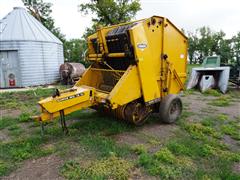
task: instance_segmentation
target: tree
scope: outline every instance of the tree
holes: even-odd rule
[[[64,53],[64,57],[65,57],[67,61],[75,62],[79,62],[84,64],[83,59],[84,53],[86,49],[86,45],[85,40],[79,39],[72,39],[70,40],[65,42],[64,45],[64,49],[65,49]]]
[[[234,59],[236,62],[237,63],[240,65],[240,32],[238,32],[237,35],[233,36],[232,40],[233,48],[232,46],[233,50],[233,53]]]
[[[198,48],[200,55],[199,62],[202,63],[204,57],[208,56],[212,56],[214,54],[212,50],[214,45],[213,33],[209,27],[203,27],[197,30],[199,34],[199,37]]]
[[[141,10],[139,0],[90,0],[90,2],[88,3],[83,3],[79,5],[79,11],[85,14],[89,14],[92,13],[95,15],[92,19],[93,25],[91,28],[88,28],[84,36],[85,37],[94,32],[95,32],[97,27],[100,26],[104,26],[116,24],[129,21],[134,17],[139,10]]]
[[[39,21],[49,30],[63,42],[65,41],[65,35],[64,35],[61,33],[59,28],[55,27],[54,19],[51,16],[52,11],[51,9],[52,5],[51,3],[43,2],[43,0],[22,0],[22,3],[23,1],[25,7],[27,8],[31,15],[32,15]]]
[[[212,31],[209,27],[204,27],[197,29],[195,33],[188,33],[189,39],[189,50],[188,48],[190,63],[194,62],[195,63],[202,63],[204,57],[209,56],[216,55],[220,55],[222,64],[223,63],[227,63],[233,59],[232,40],[230,39],[226,39],[225,34],[223,31],[216,32]]]
[[[198,40],[197,36],[193,33],[189,32],[188,35],[188,54],[190,62],[190,64],[191,64],[195,63],[195,65],[197,60],[197,56],[196,54],[198,50]]]

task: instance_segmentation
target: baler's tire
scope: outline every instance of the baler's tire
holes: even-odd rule
[[[150,114],[151,113],[151,109],[150,109],[143,104],[139,102],[135,101],[126,105],[126,108],[124,110],[124,116],[125,120],[137,126],[140,126],[144,124],[147,118]]]
[[[178,119],[182,112],[182,102],[180,98],[176,95],[172,94],[170,94],[166,96],[161,100],[159,108],[159,116],[161,121],[165,123],[169,123],[169,124],[173,123]]]

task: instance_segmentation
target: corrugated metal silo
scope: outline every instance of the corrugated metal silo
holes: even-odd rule
[[[21,87],[48,84],[55,82],[59,77],[59,66],[64,62],[63,53],[63,46],[61,41],[57,38],[47,29],[23,8],[19,7],[15,7],[12,12],[11,12],[0,21],[0,88],[13,87]]]

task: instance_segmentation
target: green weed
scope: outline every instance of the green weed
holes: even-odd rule
[[[213,96],[218,97],[222,95],[220,92],[214,89],[209,89],[207,90],[202,94],[208,96]]]
[[[20,129],[19,125],[15,124],[13,124],[7,128],[9,131],[12,131]]]
[[[150,144],[155,146],[161,144],[161,142],[160,141],[153,138],[150,138],[149,136],[148,140],[149,138],[148,143],[150,143]]]
[[[176,160],[175,156],[173,155],[171,151],[168,150],[168,148],[163,148],[161,149],[154,154],[154,156],[156,159],[161,161],[164,162],[170,163],[174,163]]]
[[[30,114],[25,112],[21,114],[18,119],[19,119],[20,122],[29,122],[31,119]]]
[[[0,117],[0,130],[15,124],[17,123],[17,120],[15,118],[9,117]]]
[[[140,154],[146,153],[147,152],[147,148],[146,145],[142,144],[136,144],[138,145],[133,145],[131,148],[133,151],[134,152],[139,155]]]
[[[210,105],[222,107],[229,106],[231,103],[230,99],[226,97],[222,96],[218,98],[213,100],[212,101],[208,103]]]
[[[229,119],[229,117],[227,115],[223,114],[219,114],[216,119],[217,120],[221,121],[225,121]]]
[[[0,144],[0,150],[1,148],[0,154],[0,158],[4,159],[8,159],[12,160],[16,162],[21,161],[27,159],[31,157],[36,157],[41,156],[47,154],[45,151],[41,151],[41,149],[39,149],[39,146],[44,142],[45,142],[43,138],[39,137],[29,137],[31,138],[22,139],[18,139],[12,142],[4,143],[5,144]]]
[[[174,154],[179,155],[189,155],[190,157],[191,153],[191,149],[185,145],[181,143],[179,143],[176,141],[171,141],[169,142],[168,142],[167,146],[169,150],[171,150]]]
[[[233,124],[226,124],[227,125],[223,125],[221,128],[222,132],[226,134],[231,136],[233,139],[240,140],[240,131],[238,126]]]
[[[153,155],[146,153],[140,154],[139,158],[138,159],[138,163],[139,165],[144,167],[149,174],[155,176],[159,176],[164,179],[181,179],[187,172],[191,172],[194,166],[192,161],[188,158],[179,156],[179,157],[174,156],[171,151],[170,152],[167,148],[163,148],[160,150]]]
[[[186,96],[196,94],[196,91],[194,89],[190,89],[188,90],[184,90],[183,95],[184,96]]]
[[[130,171],[133,167],[133,164],[128,161],[125,160],[120,158],[113,155],[105,159],[99,160],[90,164],[88,167],[81,167],[80,163],[72,161],[69,162],[65,164],[62,168],[61,172],[65,178],[69,179],[128,179],[129,175],[130,175]]]
[[[5,109],[18,109],[26,111],[27,110],[31,109],[32,111],[36,111],[36,105],[40,98],[45,97],[47,97],[51,95],[53,91],[53,89],[47,89],[37,88],[37,89],[25,91],[13,92],[8,92],[0,93],[0,108]]]
[[[0,177],[4,175],[8,172],[10,168],[10,164],[5,162],[1,160],[0,161]]]
[[[197,139],[206,139],[207,137],[207,135],[209,135],[215,138],[221,138],[221,134],[214,129],[214,128],[202,125],[201,123],[189,123],[184,125],[185,130],[194,138]]]
[[[81,130],[82,132],[98,134],[100,133],[102,135],[108,136],[118,134],[122,132],[131,131],[129,130],[134,130],[135,127],[132,126],[117,120],[111,117],[102,116],[98,116],[100,115],[96,112],[78,111],[74,113],[73,113],[68,117],[66,118],[70,119],[74,118],[78,118],[81,120],[69,126],[72,128]]]
[[[202,125],[212,127],[214,126],[216,122],[215,123],[215,119],[211,118],[208,117],[208,118],[203,119],[201,122]]]
[[[17,137],[23,133],[24,131],[21,127],[16,124],[12,125],[8,127],[9,133],[9,135]]]
[[[232,89],[229,91],[228,92],[228,93],[231,97],[235,99],[239,99],[240,97],[240,91],[236,88],[237,89]]]
[[[80,143],[90,150],[95,152],[98,155],[102,157],[105,157],[110,155],[113,153],[117,155],[118,156],[125,156],[129,154],[130,152],[130,148],[126,146],[121,146],[116,144],[116,142],[112,139],[108,137],[102,136],[89,135],[91,134],[87,135],[80,135],[82,136],[78,139]]]

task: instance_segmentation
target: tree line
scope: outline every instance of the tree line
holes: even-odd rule
[[[87,47],[86,42],[86,38],[91,34],[95,32],[97,28],[101,27],[115,24],[125,22],[132,20],[135,16],[137,12],[141,10],[141,6],[139,0],[91,0],[87,3],[83,3],[79,5],[79,12],[83,14],[92,14],[96,15],[92,19],[92,26],[87,28],[83,36],[78,39],[73,39],[67,40],[64,35],[59,28],[55,26],[54,20],[51,15],[52,11],[51,8],[53,4],[40,0],[22,0],[25,6],[31,14],[56,36],[63,42],[64,50],[64,56],[66,61],[77,62],[83,62],[84,57],[84,53]],[[226,38],[226,34],[222,31],[216,32],[212,30],[208,27],[201,27],[194,32],[190,32],[184,33],[188,36],[189,48],[188,46],[189,63],[192,64],[202,63],[204,56],[221,55],[221,63],[235,63],[239,59],[240,53],[240,32],[230,38]]]
[[[235,63],[238,59],[239,61],[240,51],[240,32],[237,33],[237,34],[230,38],[226,38],[226,34],[222,31],[216,32],[212,30],[208,27],[202,27],[193,32],[189,32],[187,33],[189,46],[188,51],[189,59],[189,63],[192,64],[202,63],[204,57],[209,56],[216,55],[220,55],[221,59],[221,63],[225,64],[230,63]]]

